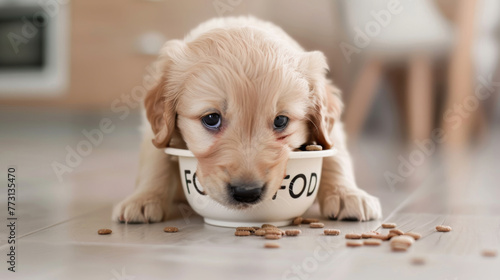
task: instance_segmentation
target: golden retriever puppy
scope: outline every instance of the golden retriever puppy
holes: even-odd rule
[[[342,107],[339,91],[324,77],[328,67],[324,56],[320,51],[306,52],[280,28],[270,23],[250,17],[217,18],[201,24],[182,40],[170,40],[163,46],[159,60],[162,73],[157,85],[148,94],[145,99],[146,116],[149,121],[141,148],[140,168],[135,192],[114,208],[113,219],[123,222],[158,222],[166,217],[180,184],[180,177],[177,163],[163,152],[166,146],[189,148],[198,160],[197,177],[208,195],[225,206],[236,209],[251,207],[262,201],[272,198],[279,188],[285,173],[289,153],[304,144],[316,142],[327,149],[335,146],[338,150],[337,155],[324,159],[321,183],[317,194],[323,216],[333,219],[350,219],[363,221],[381,218],[381,209],[379,200],[358,188],[355,181],[350,157],[346,149],[344,132],[340,118]]]

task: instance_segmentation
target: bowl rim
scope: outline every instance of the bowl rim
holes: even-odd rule
[[[289,159],[314,158],[333,156],[337,153],[337,149],[333,146],[331,149],[319,151],[294,151],[290,152]],[[171,156],[188,157],[193,158],[195,157],[193,153],[189,150],[185,149],[173,148],[169,147],[164,150],[166,154],[173,155]]]

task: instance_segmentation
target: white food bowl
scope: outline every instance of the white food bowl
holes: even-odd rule
[[[182,149],[168,148],[164,151],[169,155],[178,156],[181,180],[183,189],[188,202],[195,212],[204,217],[205,223],[218,226],[230,227],[247,226],[259,226],[266,222],[279,226],[289,225],[295,217],[300,216],[312,205],[316,197],[319,186],[321,176],[323,157],[332,156],[337,152],[333,149],[321,151],[299,151],[290,153],[286,174],[281,187],[273,198],[262,202],[248,209],[230,209],[217,202],[204,193],[203,189],[196,177],[197,161],[191,151]]]

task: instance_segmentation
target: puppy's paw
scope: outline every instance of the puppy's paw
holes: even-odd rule
[[[344,193],[332,194],[322,199],[320,207],[321,207],[321,213],[326,217],[337,220],[348,220],[365,221],[379,219],[382,217],[382,213],[380,203],[378,198],[370,195],[361,189],[351,189]]]
[[[139,194],[134,194],[124,200],[114,207],[112,219],[119,222],[132,223],[140,223],[159,222],[163,219],[165,212],[164,206],[161,199],[156,196],[150,194],[138,193]]]

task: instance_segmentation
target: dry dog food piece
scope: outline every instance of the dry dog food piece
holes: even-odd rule
[[[365,239],[363,243],[365,244],[363,245],[377,246],[381,245],[382,241],[383,240],[372,238],[368,238],[370,239]]]
[[[314,223],[310,223],[310,227],[313,228],[323,228],[324,226],[324,224],[322,223],[316,222],[312,222]]]
[[[448,232],[452,230],[453,229],[449,226],[443,225],[438,225],[437,227],[436,225],[436,230],[440,232]]]
[[[324,232],[325,235],[334,235],[336,236],[340,234],[341,232],[340,230],[336,229],[325,229]]]
[[[391,229],[389,232],[390,235],[392,233],[398,235],[403,235],[404,233],[404,232],[398,229]]]
[[[379,235],[379,233],[374,231],[369,231],[371,232],[367,232],[362,234],[362,238],[373,238],[374,235]]]
[[[99,235],[107,235],[112,233],[112,230],[110,229],[99,229],[98,232]]]
[[[497,251],[493,249],[486,249],[482,251],[482,255],[486,257],[496,257],[497,255]]]
[[[415,265],[421,265],[425,264],[426,260],[424,257],[414,257],[411,259],[411,263]]]
[[[390,237],[389,235],[383,235],[379,234],[381,235],[375,235],[371,238],[379,239],[383,241],[386,241],[390,239],[391,238],[392,238],[392,236]]]
[[[266,234],[274,234],[283,235],[283,234],[282,230],[281,230],[277,228],[267,228],[265,229],[264,229]]]
[[[319,219],[309,218],[305,218],[302,220],[302,224],[318,223],[319,221]]]
[[[260,227],[256,226],[255,226],[251,228],[255,229],[253,230],[257,230],[262,229]]]
[[[281,235],[279,234],[267,234],[266,232],[265,238],[268,239],[275,239],[273,240],[280,239],[281,237]]]
[[[350,247],[358,247],[363,245],[363,241],[359,240],[347,240],[346,243],[347,246]]]
[[[300,234],[301,234],[301,230],[296,229],[292,229],[290,230],[286,230],[285,233],[287,236],[296,236]]]
[[[280,248],[280,245],[278,243],[270,242],[266,242],[264,245],[265,248]]]
[[[388,228],[386,229],[391,228],[396,228],[396,224],[394,223],[384,223],[383,225],[382,223],[382,228]]]
[[[252,227],[238,227],[237,226],[236,231],[249,231],[252,235],[255,231],[256,230]]]
[[[407,232],[402,235],[409,236],[413,237],[415,240],[419,240],[421,238],[421,234],[412,232]]]
[[[178,232],[178,228],[176,227],[165,227],[164,230],[164,232],[170,232],[168,233]]]
[[[398,234],[394,233],[389,233],[387,236],[388,239],[390,239],[396,236],[400,236]]]
[[[405,251],[413,244],[414,240],[413,238],[409,236],[405,236],[401,235],[402,236],[397,236],[392,238],[391,241],[391,247],[393,251]]]
[[[250,236],[251,234],[251,232],[246,230],[238,230],[236,231],[235,232],[235,236]]]
[[[345,238],[348,239],[361,239],[361,235],[356,233],[349,233],[345,235]]]
[[[263,229],[259,229],[255,231],[254,234],[254,235],[259,236],[264,236],[266,233],[267,232]]]
[[[303,218],[301,217],[297,217],[293,220],[292,224],[293,222],[293,225],[300,225],[302,222]]]
[[[263,229],[270,228],[278,228],[274,225],[270,224],[264,224],[260,227]]]
[[[306,148],[306,151],[319,151],[323,150],[323,147],[320,145],[308,145],[304,148]]]

